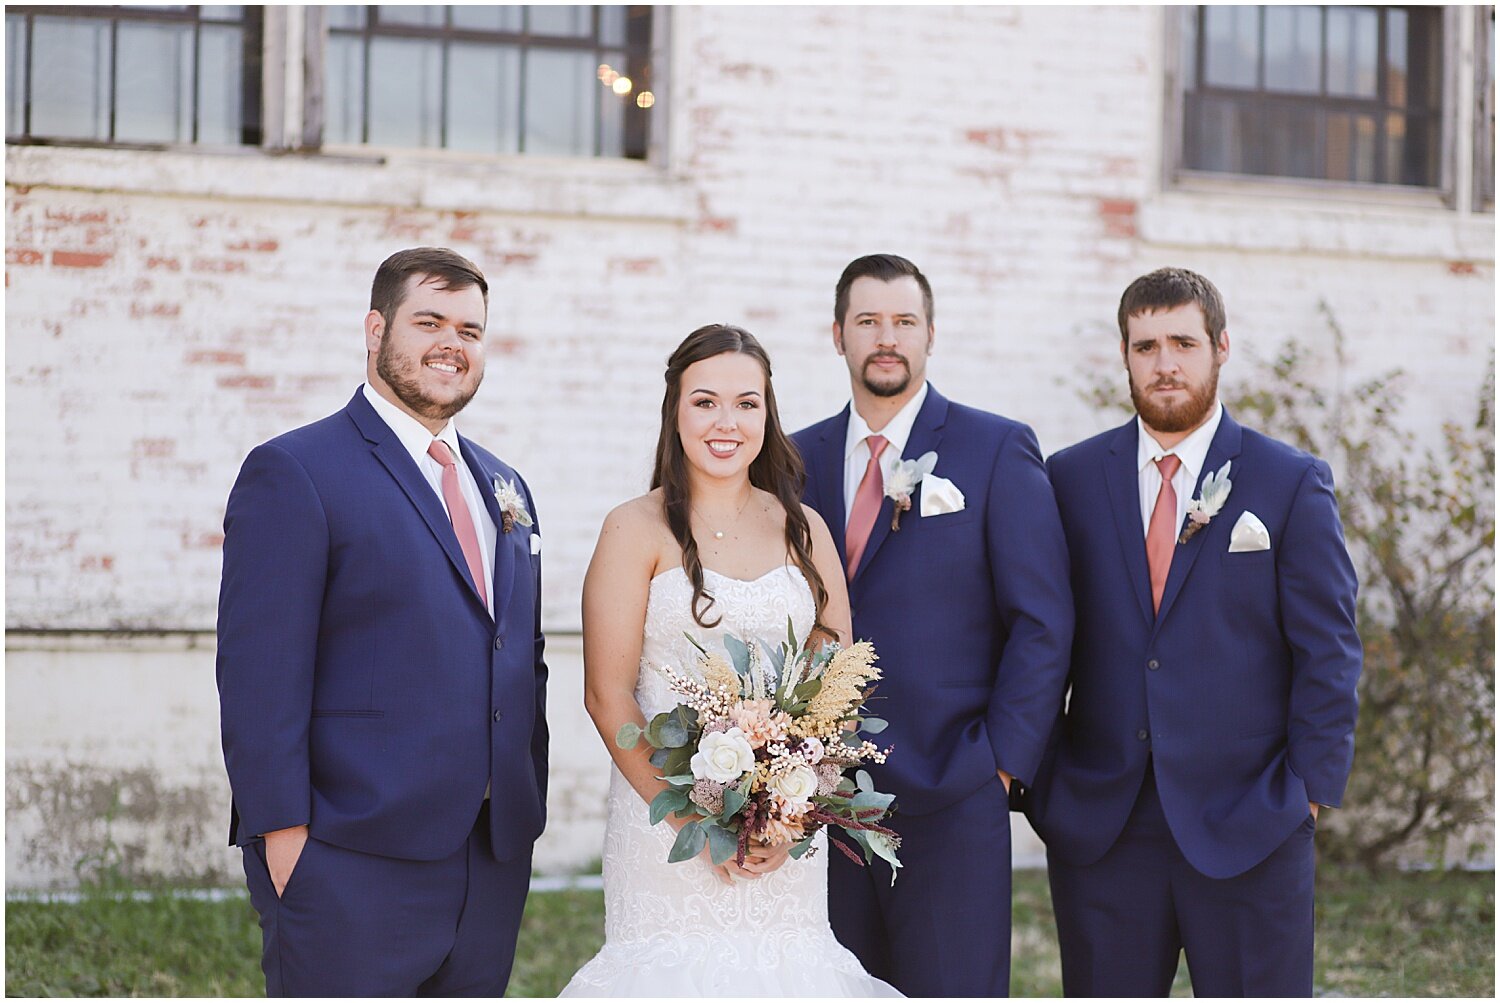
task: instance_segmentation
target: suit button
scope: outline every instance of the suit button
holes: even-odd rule
[[[1154,671],[1160,668],[1159,661],[1155,659],[1150,659],[1147,664],[1148,669]]]
[[[1137,732],[1137,737],[1139,741],[1145,741],[1149,738],[1147,730],[1142,729]]]
[[[492,720],[497,723],[501,721],[502,713],[500,709],[494,709],[492,716]]]
[[[494,649],[497,651],[502,650],[504,642],[503,637],[497,636],[494,641]]]

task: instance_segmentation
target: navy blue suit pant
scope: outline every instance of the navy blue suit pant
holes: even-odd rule
[[[267,996],[503,996],[508,981],[530,877],[530,853],[502,863],[494,859],[488,834],[489,804],[487,800],[463,848],[438,861],[413,861],[367,854],[309,838],[280,899],[276,895],[267,869],[263,839],[244,845],[244,865],[253,906],[259,914],[263,938],[263,965]]]
[[[1049,854],[1048,871],[1059,936],[1065,996],[1076,997],[1167,997],[1181,954],[1184,950],[1195,997],[1311,997],[1313,988],[1314,882],[1313,820],[1311,816],[1263,861],[1243,874],[1224,879],[1207,878],[1190,865],[1179,851],[1163,812],[1150,767],[1121,837],[1098,862],[1085,866],[1070,865]]]
[[[950,806],[928,814],[894,816],[889,824],[901,837],[899,876],[892,886],[890,867],[878,858],[872,866],[860,867],[829,846],[830,921],[838,940],[857,956],[869,973],[888,982],[909,997],[1001,997],[1009,995],[1011,892],[1011,846],[1008,799],[997,775],[976,792]]]

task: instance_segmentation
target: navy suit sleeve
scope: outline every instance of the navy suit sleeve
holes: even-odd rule
[[[232,490],[226,508],[222,582],[219,601],[217,667],[223,749],[239,822],[237,842],[268,832],[310,822],[311,783],[308,748],[319,625],[328,565],[329,531],[320,499],[306,471],[289,452],[267,443],[250,453]]]
[[[1035,778],[1061,700],[1069,669],[1074,619],[1067,550],[1055,497],[1032,430],[1022,426],[1011,432],[999,448],[985,517],[997,612],[1007,635],[987,713],[987,727],[997,766],[1030,787]]]
[[[1277,582],[1285,639],[1293,658],[1288,733],[1290,769],[1305,782],[1309,800],[1334,807],[1340,804],[1352,764],[1357,702],[1357,683],[1362,667],[1362,648],[1356,627],[1356,575],[1344,541],[1331,474],[1326,464],[1319,460],[1307,469],[1296,493],[1279,548]]]
[[[549,731],[546,719],[546,692],[548,671],[544,658],[544,640],[541,611],[542,607],[541,568],[542,555],[538,554],[536,558],[536,591],[534,637],[534,665],[536,696],[535,720],[532,738],[532,754],[537,774],[537,782],[542,804],[545,810],[548,783]],[[521,486],[526,498],[528,507],[533,519],[532,534],[540,536],[540,526],[536,506],[528,487],[521,480]]]

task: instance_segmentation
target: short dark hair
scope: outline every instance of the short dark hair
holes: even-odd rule
[[[1226,312],[1220,292],[1208,279],[1187,269],[1176,267],[1163,267],[1136,279],[1124,291],[1119,305],[1117,318],[1122,340],[1128,338],[1128,319],[1145,313],[1167,310],[1195,302],[1202,310],[1208,335],[1216,346],[1227,325]]]
[[[914,277],[922,292],[927,324],[933,324],[934,307],[932,291],[927,279],[914,263],[900,256],[889,254],[872,254],[855,259],[845,268],[836,285],[835,294],[835,322],[842,326],[849,306],[849,292],[852,285],[858,278],[871,277],[886,283],[905,276]]]
[[[439,280],[438,289],[461,289],[478,285],[487,307],[488,286],[482,272],[469,260],[451,249],[439,247],[418,247],[399,251],[387,258],[378,268],[371,289],[370,309],[380,313],[387,325],[391,324],[397,311],[405,298],[407,281],[413,275],[429,276]]]

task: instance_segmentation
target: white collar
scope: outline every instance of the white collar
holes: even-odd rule
[[[439,439],[447,445],[455,458],[461,462],[461,451],[456,427],[451,420],[435,435],[410,414],[383,396],[366,382],[362,388],[365,396],[377,413],[392,430],[420,467],[434,439]]]
[[[1191,482],[1196,483],[1206,461],[1206,456],[1224,414],[1222,403],[1217,401],[1213,416],[1170,450],[1164,449],[1150,433],[1137,415],[1138,439],[1138,472],[1145,469],[1148,464],[1168,454],[1177,455]]]
[[[927,396],[930,384],[925,381],[918,392],[898,411],[879,433],[889,442],[888,451],[895,450],[890,455],[898,458],[903,455],[916,419]],[[851,400],[849,407],[849,415],[844,456],[846,463],[857,448],[873,433]]]

